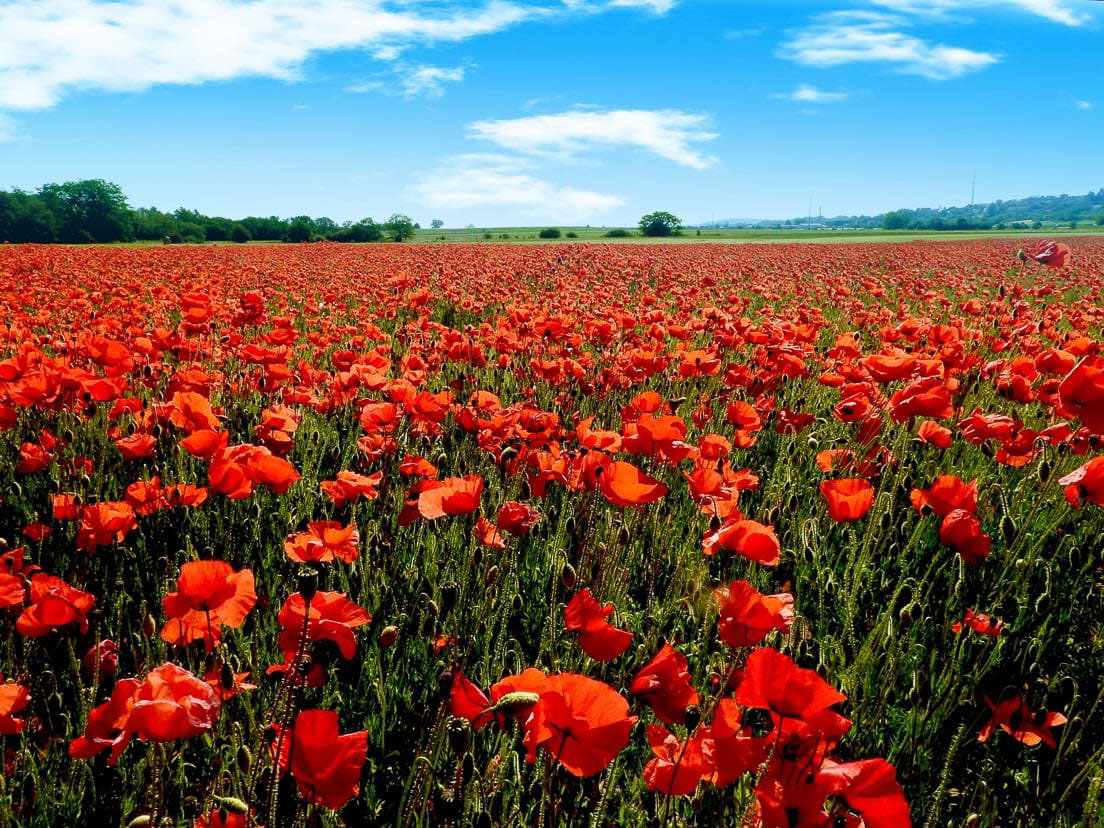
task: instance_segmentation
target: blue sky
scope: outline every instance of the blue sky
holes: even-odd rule
[[[0,0],[0,187],[35,188],[46,182],[101,176],[122,185],[134,206],[189,207],[220,216],[322,214],[339,221],[406,212],[423,224],[440,217],[449,225],[632,223],[644,212],[665,208],[692,222],[727,217],[791,217],[822,209],[825,215],[968,203],[975,173],[978,202],[1037,194],[1082,193],[1104,187],[1104,3],[1091,0],[779,0],[468,0]]]

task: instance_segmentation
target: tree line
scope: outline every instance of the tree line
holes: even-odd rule
[[[289,218],[253,216],[237,219],[205,215],[197,211],[180,208],[171,213],[152,208],[132,208],[119,185],[100,179],[45,184],[34,192],[15,189],[0,192],[0,242],[21,243],[108,243],[146,240],[195,243],[209,241],[239,242],[262,241],[304,242],[323,239],[342,242],[404,241],[419,227],[407,215],[395,214],[379,224],[370,218],[340,224],[327,217],[314,218],[305,215]]]

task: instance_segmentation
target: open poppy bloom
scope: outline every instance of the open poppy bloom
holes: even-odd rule
[[[379,494],[377,488],[382,481],[382,471],[369,476],[359,474],[351,471],[344,470],[338,472],[335,481],[321,481],[319,490],[328,497],[335,507],[341,507],[361,499],[372,500],[377,498]]]
[[[284,547],[288,558],[299,563],[316,562],[329,562],[338,559],[351,564],[359,555],[358,547],[360,539],[358,529],[354,523],[344,527],[338,521],[314,521],[309,523],[306,531],[297,533],[285,541]]]
[[[788,632],[794,618],[794,598],[788,593],[769,595],[760,594],[747,580],[737,580],[726,586],[718,588],[713,592],[719,607],[719,635],[724,642],[734,648],[758,645],[773,630]]]
[[[972,609],[968,609],[963,619],[952,623],[951,630],[956,635],[968,628],[979,634],[991,637],[999,637],[1003,632],[1005,625],[1003,621],[993,618],[983,613],[977,613]]]
[[[826,501],[830,518],[837,522],[853,522],[865,516],[873,504],[875,493],[873,486],[866,480],[861,478],[825,480],[820,485],[820,490]]]
[[[644,768],[643,777],[648,789],[671,796],[685,796],[694,792],[702,778],[711,772],[711,764],[703,753],[704,733],[697,733],[684,742],[660,725],[648,725],[647,738],[653,757]]]
[[[636,673],[630,685],[630,693],[648,703],[657,717],[668,725],[682,724],[685,720],[687,708],[700,702],[699,695],[691,684],[686,657],[674,649],[669,643],[665,643],[657,655]]]
[[[24,709],[30,701],[30,694],[28,689],[24,686],[15,682],[10,681],[0,684],[0,735],[11,735],[23,732],[25,722],[21,719],[15,718],[15,715]],[[1,682],[4,676],[0,675]]]
[[[745,707],[765,708],[783,717],[794,717],[809,720],[847,698],[822,679],[815,671],[798,667],[790,658],[771,648],[758,648],[751,653],[746,662],[743,677],[733,696],[735,702]]]
[[[356,640],[353,629],[370,623],[372,619],[364,609],[348,600],[344,593],[319,591],[312,596],[306,630],[306,640],[312,642],[326,640],[334,642],[345,659],[351,659],[356,652]],[[277,641],[278,646],[287,654],[295,654],[299,648],[303,625],[305,601],[299,592],[290,595],[277,615],[282,629]]]
[[[95,552],[98,547],[122,542],[127,534],[137,527],[137,519],[133,508],[127,502],[102,502],[86,506],[82,509],[76,543],[79,549]]]
[[[959,509],[951,512],[944,518],[939,531],[940,542],[955,549],[967,564],[977,564],[989,556],[991,541],[990,537],[982,532],[980,522],[972,513]]]
[[[147,741],[164,742],[191,737],[212,730],[216,722],[220,705],[218,694],[208,683],[175,664],[166,663],[150,672],[137,688],[125,726],[126,730]]]
[[[304,800],[309,803],[316,803],[335,810],[341,808],[360,791],[360,776],[367,754],[368,730],[340,734],[337,713],[325,710],[304,710],[298,714],[291,729],[283,733],[279,724],[274,725],[276,735],[272,745],[273,752],[280,745],[279,767],[282,774],[289,769]]]
[[[1095,434],[1104,435],[1104,356],[1088,356],[1081,360],[1062,381],[1058,387],[1059,404],[1058,409],[1062,416],[1078,419]]]
[[[664,497],[668,490],[665,484],[647,475],[635,466],[626,462],[615,461],[603,466],[598,476],[599,489],[605,498],[615,505],[623,507],[639,507],[656,502]]]
[[[910,496],[912,505],[918,513],[926,506],[939,517],[945,517],[953,511],[963,510],[973,514],[977,509],[977,481],[965,482],[953,474],[938,476],[929,489],[913,489]]]
[[[30,638],[39,637],[71,623],[78,623],[82,633],[88,630],[87,614],[95,607],[96,599],[93,595],[74,588],[58,577],[40,573],[31,577],[30,594],[31,605],[24,610],[16,621],[16,629],[23,635]]]
[[[1058,481],[1063,486],[1066,499],[1071,506],[1079,508],[1082,497],[1097,506],[1104,506],[1104,455],[1094,458]]]
[[[572,774],[579,777],[591,776],[604,770],[628,743],[630,731],[637,717],[628,715],[628,702],[608,684],[581,675],[566,673],[547,677],[541,685],[538,701],[524,724],[528,763],[535,762],[538,749],[542,748]]]
[[[996,705],[984,693],[983,698],[991,712],[991,716],[978,735],[978,741],[985,742],[990,738],[995,728],[999,728],[1030,748],[1042,742],[1053,749],[1058,747],[1051,729],[1067,722],[1067,717],[1060,713],[1036,713],[1031,710],[1021,696],[1017,695]]]
[[[772,528],[752,520],[739,519],[726,522],[716,532],[707,532],[703,538],[703,551],[706,556],[712,556],[720,549],[732,551],[750,560],[769,566],[776,566],[780,559],[780,544]]]
[[[568,630],[576,634],[580,646],[587,655],[598,661],[607,661],[617,658],[627,649],[632,640],[632,633],[615,627],[606,620],[613,614],[614,608],[612,604],[602,605],[594,598],[589,589],[584,588],[574,596],[565,609],[565,625]]]
[[[210,560],[183,563],[177,583],[177,590],[166,595],[162,603],[168,620],[161,632],[162,639],[169,643],[183,646],[202,639],[207,650],[211,651],[220,641],[222,626],[239,629],[256,602],[253,572],[247,568],[237,572],[226,562]]]
[[[136,692],[140,684],[138,680],[132,678],[122,680],[116,683],[109,700],[90,711],[83,735],[70,743],[69,756],[75,759],[86,759],[96,755],[104,750],[110,749],[111,753],[108,759],[108,765],[114,765],[129,743],[132,735],[125,729],[133,705]]]
[[[435,520],[445,516],[453,516],[467,514],[478,510],[484,483],[483,478],[478,475],[471,475],[461,478],[447,478],[442,481],[432,481],[437,484],[421,491],[418,496],[417,503],[418,512],[424,519]]]
[[[1041,241],[1032,255],[1033,260],[1049,268],[1059,268],[1064,267],[1071,251],[1068,245],[1050,240]]]

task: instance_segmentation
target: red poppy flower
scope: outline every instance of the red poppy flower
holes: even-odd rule
[[[694,792],[702,778],[711,772],[711,766],[703,752],[703,734],[694,735],[684,742],[659,725],[648,725],[647,738],[654,756],[646,765],[643,772],[644,781],[649,789],[670,796],[685,796]]]
[[[980,521],[972,513],[959,509],[951,512],[944,518],[939,531],[940,542],[956,550],[967,564],[978,564],[990,554],[991,539],[981,531]]]
[[[137,518],[131,506],[125,501],[96,503],[86,506],[81,510],[80,517],[81,522],[77,533],[76,542],[77,548],[94,553],[98,547],[122,542],[127,534],[137,527]]]
[[[172,424],[190,434],[199,430],[218,430],[219,422],[212,409],[209,400],[199,393],[188,391],[175,393],[169,404],[169,418]]]
[[[126,730],[148,741],[163,742],[192,737],[213,729],[217,719],[220,702],[217,694],[209,684],[186,670],[172,663],[166,663],[150,672],[134,693],[132,708],[126,720]]]
[[[541,517],[540,512],[529,504],[515,501],[508,501],[500,508],[496,522],[496,526],[503,531],[513,535],[521,537],[527,535],[529,530],[539,522]]]
[[[977,613],[972,609],[968,609],[962,620],[951,623],[951,631],[957,635],[964,629],[968,628],[979,634],[991,637],[999,637],[1003,632],[1005,625],[1003,621],[991,617],[983,613]]]
[[[118,666],[118,646],[116,642],[110,639],[105,639],[89,648],[82,660],[82,665],[87,673],[95,679],[97,675],[101,678],[113,676]]]
[[[321,481],[319,490],[330,499],[334,506],[338,508],[362,498],[372,501],[378,497],[378,487],[382,481],[382,472],[367,476],[344,470],[338,473],[335,481]]]
[[[222,627],[240,628],[256,601],[253,572],[248,568],[235,572],[230,564],[220,561],[209,560],[183,563],[177,583],[177,591],[168,593],[163,600],[163,606],[168,620],[161,632],[162,639],[169,643],[184,646],[194,641],[203,640],[207,651],[212,650],[220,640]]]
[[[21,609],[26,599],[26,580],[20,575],[16,575],[5,572],[0,572],[0,609]]]
[[[917,430],[917,437],[924,442],[945,450],[951,447],[953,440],[952,432],[947,428],[939,424],[932,420],[926,420],[922,422]]]
[[[953,474],[938,476],[929,489],[913,489],[910,496],[913,507],[919,513],[927,505],[937,516],[944,517],[954,510],[962,510],[972,513],[977,511],[977,481],[965,482]]]
[[[787,633],[794,619],[794,598],[788,593],[769,595],[760,594],[747,580],[737,580],[726,586],[715,589],[714,595],[719,607],[719,633],[722,640],[733,648],[758,645],[773,629]]]
[[[1058,481],[1065,489],[1065,495],[1068,502],[1075,508],[1079,507],[1081,498],[1087,499],[1091,503],[1100,506],[1104,506],[1104,456],[1094,458]]]
[[[24,709],[30,701],[30,694],[28,689],[24,686],[15,682],[10,681],[0,684],[0,735],[11,735],[23,732],[25,722],[21,719],[15,718],[15,715]],[[0,682],[4,677],[0,675]]]
[[[399,465],[398,470],[401,474],[428,479],[436,477],[438,470],[432,463],[422,456],[407,454]]]
[[[248,828],[249,824],[248,812],[232,811],[222,806],[196,818],[193,828]]]
[[[594,598],[589,589],[584,588],[574,596],[565,609],[565,625],[568,630],[576,634],[580,646],[587,655],[598,661],[607,661],[619,657],[627,648],[632,640],[632,633],[612,626],[607,620],[614,612],[613,604],[602,605]]]
[[[830,518],[837,522],[850,522],[858,520],[865,516],[872,506],[875,496],[875,490],[869,482],[861,478],[825,480],[820,485],[820,490],[826,501]]]
[[[371,618],[365,610],[349,600],[343,593],[318,591],[311,599],[306,637],[308,641],[330,640],[334,642],[345,659],[351,659],[356,652],[356,640],[353,629],[371,623]],[[294,593],[284,603],[278,615],[282,630],[276,644],[286,653],[294,653],[298,650],[304,615],[304,599],[300,593]]]
[[[225,448],[228,444],[229,434],[209,429],[199,429],[180,441],[180,445],[193,456],[209,460]]]
[[[360,539],[358,529],[354,523],[344,527],[338,521],[314,521],[309,523],[306,531],[297,533],[285,541],[284,547],[289,559],[300,563],[313,562],[330,562],[337,558],[349,564],[356,560],[359,554],[358,546]]]
[[[1059,402],[1058,409],[1063,417],[1077,418],[1094,433],[1104,435],[1104,356],[1087,356],[1062,380],[1058,388]]]
[[[20,460],[16,467],[16,472],[23,474],[30,474],[41,470],[49,466],[53,459],[52,454],[40,445],[28,442],[21,445],[19,451]]]
[[[600,491],[606,499],[615,505],[623,507],[637,507],[653,503],[663,498],[668,490],[666,485],[645,474],[634,465],[624,462],[612,462],[603,467],[598,478]]]
[[[707,532],[703,539],[703,550],[705,555],[710,556],[714,555],[718,549],[733,551],[750,560],[769,566],[776,566],[780,559],[780,544],[772,528],[752,520],[740,519],[724,523],[717,531],[711,533]]]
[[[538,748],[542,747],[571,773],[579,777],[591,776],[604,770],[628,743],[630,731],[637,717],[628,715],[628,702],[608,684],[580,675],[567,673],[547,677],[541,686],[538,700],[525,724],[524,743],[528,750],[527,761],[535,762]]]
[[[87,631],[88,624],[86,617],[96,604],[96,598],[91,594],[75,589],[60,578],[44,574],[36,574],[31,578],[30,593],[31,605],[24,610],[17,620],[16,628],[25,637],[39,637],[71,623],[78,623],[82,633]]]
[[[293,727],[284,732],[278,724],[274,725],[276,732],[272,750],[280,746],[279,766],[282,774],[289,769],[304,800],[309,803],[316,803],[335,810],[341,808],[360,791],[360,776],[367,754],[368,730],[340,734],[337,712],[322,710],[304,710],[297,715]]]
[[[435,520],[445,516],[453,516],[472,513],[478,509],[484,484],[483,478],[478,475],[470,475],[462,478],[447,478],[442,481],[436,481],[438,485],[419,492],[417,503],[418,512],[424,519]]]
[[[978,741],[985,742],[990,738],[995,728],[999,728],[1030,748],[1042,742],[1055,750],[1057,744],[1051,729],[1067,722],[1067,717],[1060,713],[1036,713],[1031,710],[1021,696],[1017,695],[998,704],[994,704],[987,695],[982,696],[991,713],[991,717],[978,734]]]
[[[1032,256],[1033,260],[1051,269],[1064,267],[1070,254],[1070,249],[1066,244],[1049,240],[1045,240],[1040,242]]]
[[[699,695],[690,683],[687,658],[674,649],[669,643],[665,643],[655,657],[636,673],[630,685],[630,693],[648,703],[658,718],[669,725],[682,724],[688,707],[699,703]]]
[[[70,743],[69,756],[75,759],[88,759],[107,749],[112,750],[108,760],[108,765],[114,765],[129,743],[132,735],[126,728],[127,723],[140,682],[135,679],[123,679],[116,684],[109,700],[90,711],[83,735]]]
[[[758,648],[751,653],[746,662],[743,677],[732,699],[745,707],[769,709],[780,716],[808,719],[847,699],[827,683],[814,671],[797,667],[791,659],[778,651],[768,648]]]
[[[874,759],[843,763],[827,758],[815,775],[816,786],[827,796],[841,796],[849,808],[861,815],[861,824],[867,828],[894,828],[911,825],[911,818],[907,802],[893,766],[883,759]]]

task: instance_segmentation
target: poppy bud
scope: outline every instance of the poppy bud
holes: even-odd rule
[[[396,642],[398,635],[398,628],[393,625],[389,625],[382,630],[378,638],[378,643],[381,648],[389,648]]]
[[[891,523],[891,516],[889,512],[883,512],[879,520],[879,524],[880,528],[883,532],[889,530]]]
[[[516,614],[520,613],[524,608],[524,601],[521,595],[515,593],[512,600],[512,611]]]
[[[574,567],[569,563],[565,562],[561,570],[560,580],[564,587],[571,590],[575,586],[577,577]]]
[[[1000,522],[1000,531],[1006,543],[1011,543],[1016,535],[1016,528],[1014,522],[1008,515],[1004,515]]]
[[[448,458],[445,452],[441,450],[437,455],[433,464],[439,467],[443,467],[448,463]]]
[[[627,527],[622,526],[618,534],[618,544],[624,546],[628,544],[631,538]]]
[[[722,522],[718,515],[714,514],[710,519],[709,524],[709,530],[712,534],[712,532],[717,532],[721,528]]]
[[[442,610],[446,615],[456,606],[459,596],[459,586],[454,582],[450,581],[442,586],[441,595],[441,604]]]
[[[471,729],[467,720],[459,717],[451,717],[448,723],[447,730],[448,738],[453,751],[459,755],[464,755],[469,751],[471,742]]]
[[[248,747],[243,744],[238,749],[236,753],[236,761],[239,768],[243,773],[249,773],[252,765],[252,755]]]
[[[508,693],[501,697],[498,702],[491,707],[491,711],[508,715],[513,715],[531,707],[540,700],[539,694],[532,692],[519,691]]]
[[[814,561],[815,555],[814,549],[811,546],[807,545],[803,547],[803,556],[805,561],[810,563]]]
[[[807,439],[807,444],[809,448],[815,451],[819,448],[819,441],[815,437],[811,436]]]
[[[492,565],[488,570],[486,576],[486,583],[488,586],[496,583],[498,579],[500,571],[498,565]]]
[[[233,689],[235,685],[235,676],[233,670],[228,663],[223,662],[221,666],[220,675],[220,682],[223,689],[229,691]]]
[[[153,614],[147,611],[142,622],[142,632],[145,637],[152,638],[156,632],[157,626]]]
[[[156,439],[160,439],[162,432],[162,427],[160,423],[155,423],[152,428],[151,431],[152,436]]]
[[[438,674],[437,681],[442,692],[447,692],[452,684],[453,676],[452,671],[445,669]]]
[[[565,533],[569,535],[574,535],[576,528],[576,520],[574,516],[569,516],[564,524]]]
[[[133,818],[127,825],[127,828],[143,828],[152,824],[152,817],[148,814],[143,814]]]
[[[1045,457],[1040,463],[1037,469],[1037,476],[1040,483],[1047,483],[1051,477],[1052,467],[1048,460]]]
[[[304,600],[305,605],[309,606],[312,599],[317,592],[318,582],[318,574],[314,569],[307,567],[300,567],[297,574],[297,590]]]
[[[968,815],[964,823],[965,828],[975,828],[980,825],[980,815],[973,813]]]

